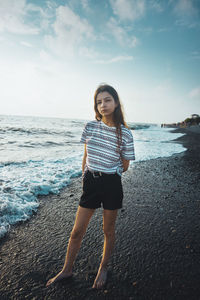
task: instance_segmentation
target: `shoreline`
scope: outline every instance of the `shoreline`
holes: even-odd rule
[[[200,275],[200,265],[199,258],[200,248],[198,239],[200,224],[199,218],[200,204],[199,196],[200,192],[199,180],[200,158],[200,148],[199,133],[192,132],[184,128],[173,130],[173,132],[187,133],[174,141],[179,142],[188,149],[180,154],[175,154],[170,157],[153,159],[148,161],[137,162],[123,175],[124,197],[123,209],[119,211],[116,227],[116,246],[109,265],[108,283],[104,290],[100,291],[90,290],[97,271],[103,244],[102,221],[102,209],[97,210],[90,223],[74,267],[75,277],[68,282],[60,282],[49,288],[45,287],[46,281],[60,270],[63,263],[68,240],[75,218],[75,214],[81,193],[81,178],[76,178],[58,195],[51,195],[40,197],[40,205],[36,214],[29,220],[12,227],[8,234],[0,240],[0,256],[1,274],[0,299],[53,299],[173,299],[199,299],[200,295],[199,279]]]
[[[4,206],[5,214],[7,214],[5,222],[2,221],[0,225],[2,225],[0,232],[0,240],[9,232],[11,227],[16,226],[30,220],[34,214],[37,214],[37,211],[40,204],[40,200],[39,199],[43,196],[52,195],[54,190],[56,195],[59,195],[63,189],[67,188],[75,178],[81,177],[81,169],[76,169],[77,165],[75,162],[68,172],[67,176],[63,174],[64,170],[62,166],[58,171],[58,173],[54,179],[50,179],[49,177],[45,177],[46,166],[43,163],[44,170],[42,169],[38,170],[36,166],[36,171],[34,171],[34,164],[29,165],[30,160],[27,160],[27,166],[24,167],[25,172],[21,174],[21,180],[16,183],[15,180],[18,176],[18,170],[16,174],[14,168],[11,172],[15,175],[12,181],[8,178],[6,174],[4,180],[6,184],[3,188],[1,196],[2,196],[2,201],[8,201],[8,210]],[[148,157],[148,150],[145,156],[144,153],[139,160],[140,161],[148,160],[157,158],[155,154],[152,155],[150,150],[150,157]],[[162,153],[162,157],[170,157],[175,150],[180,151],[176,149],[170,149]],[[3,168],[13,164],[17,166],[21,164],[21,162],[13,162],[6,161],[2,163]],[[172,143],[169,136],[169,140],[163,142],[169,143],[170,147],[174,147]],[[18,202],[18,199],[22,206],[18,208],[14,204]],[[31,179],[27,173],[32,173],[35,180]],[[24,199],[26,208],[24,212],[23,206]],[[24,178],[25,174],[29,177],[27,180]],[[16,219],[18,220],[12,224],[12,220]],[[183,148],[178,145],[180,150],[183,151]],[[66,165],[69,161],[65,161],[64,169]],[[11,197],[3,193],[10,193]],[[44,176],[38,175],[41,171]],[[172,140],[174,134],[170,134]],[[62,175],[60,175],[60,171],[63,169]],[[138,161],[138,157],[141,154],[138,154],[136,164]],[[166,133],[161,131],[161,135]],[[53,164],[58,164],[55,160]],[[24,179],[26,183],[24,187]],[[136,151],[137,153],[137,148],[135,144]],[[8,174],[11,170],[7,171]],[[27,185],[29,188],[27,191]],[[135,134],[137,131],[134,130]],[[21,191],[23,191],[21,196]],[[29,201],[32,199],[34,201]],[[13,149],[13,153],[15,152]],[[59,177],[58,180],[56,178]]]

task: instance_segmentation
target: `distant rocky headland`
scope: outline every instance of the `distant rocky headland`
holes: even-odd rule
[[[186,118],[184,121],[176,123],[166,124],[165,123],[161,124],[161,127],[170,127],[174,128],[175,127],[180,128],[184,128],[192,126],[200,126],[200,116],[197,114],[192,114],[191,117]]]

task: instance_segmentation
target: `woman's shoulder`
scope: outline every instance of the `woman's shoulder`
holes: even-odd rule
[[[92,120],[90,121],[89,121],[85,124],[88,125],[95,125],[100,122],[96,120]]]
[[[96,120],[91,120],[93,121],[88,121],[85,125],[86,128],[96,128],[99,122]]]
[[[128,138],[132,137],[133,135],[132,136],[132,131],[128,128],[122,124],[121,123],[122,135],[123,135]]]

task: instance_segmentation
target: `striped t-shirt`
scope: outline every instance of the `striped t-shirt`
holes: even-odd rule
[[[120,147],[120,154],[119,151],[116,132],[116,128],[107,126],[103,121],[98,121],[94,120],[87,123],[83,131],[81,139],[81,143],[85,143],[87,151],[86,168],[92,171],[97,171],[110,174],[117,173],[121,175],[123,170],[123,166],[122,164],[121,157],[127,160],[135,160],[133,136],[130,130],[123,125],[121,125],[122,141]]]

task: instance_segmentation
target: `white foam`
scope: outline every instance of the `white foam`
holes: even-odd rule
[[[178,133],[174,133],[168,132],[173,129],[163,128],[161,128],[157,126],[153,126],[149,128],[144,130],[135,130],[134,133],[135,146],[136,158],[137,161],[142,161],[156,158],[161,157],[168,157],[176,153],[180,153],[186,150],[181,144],[173,142],[173,140],[183,135],[184,134]]]

